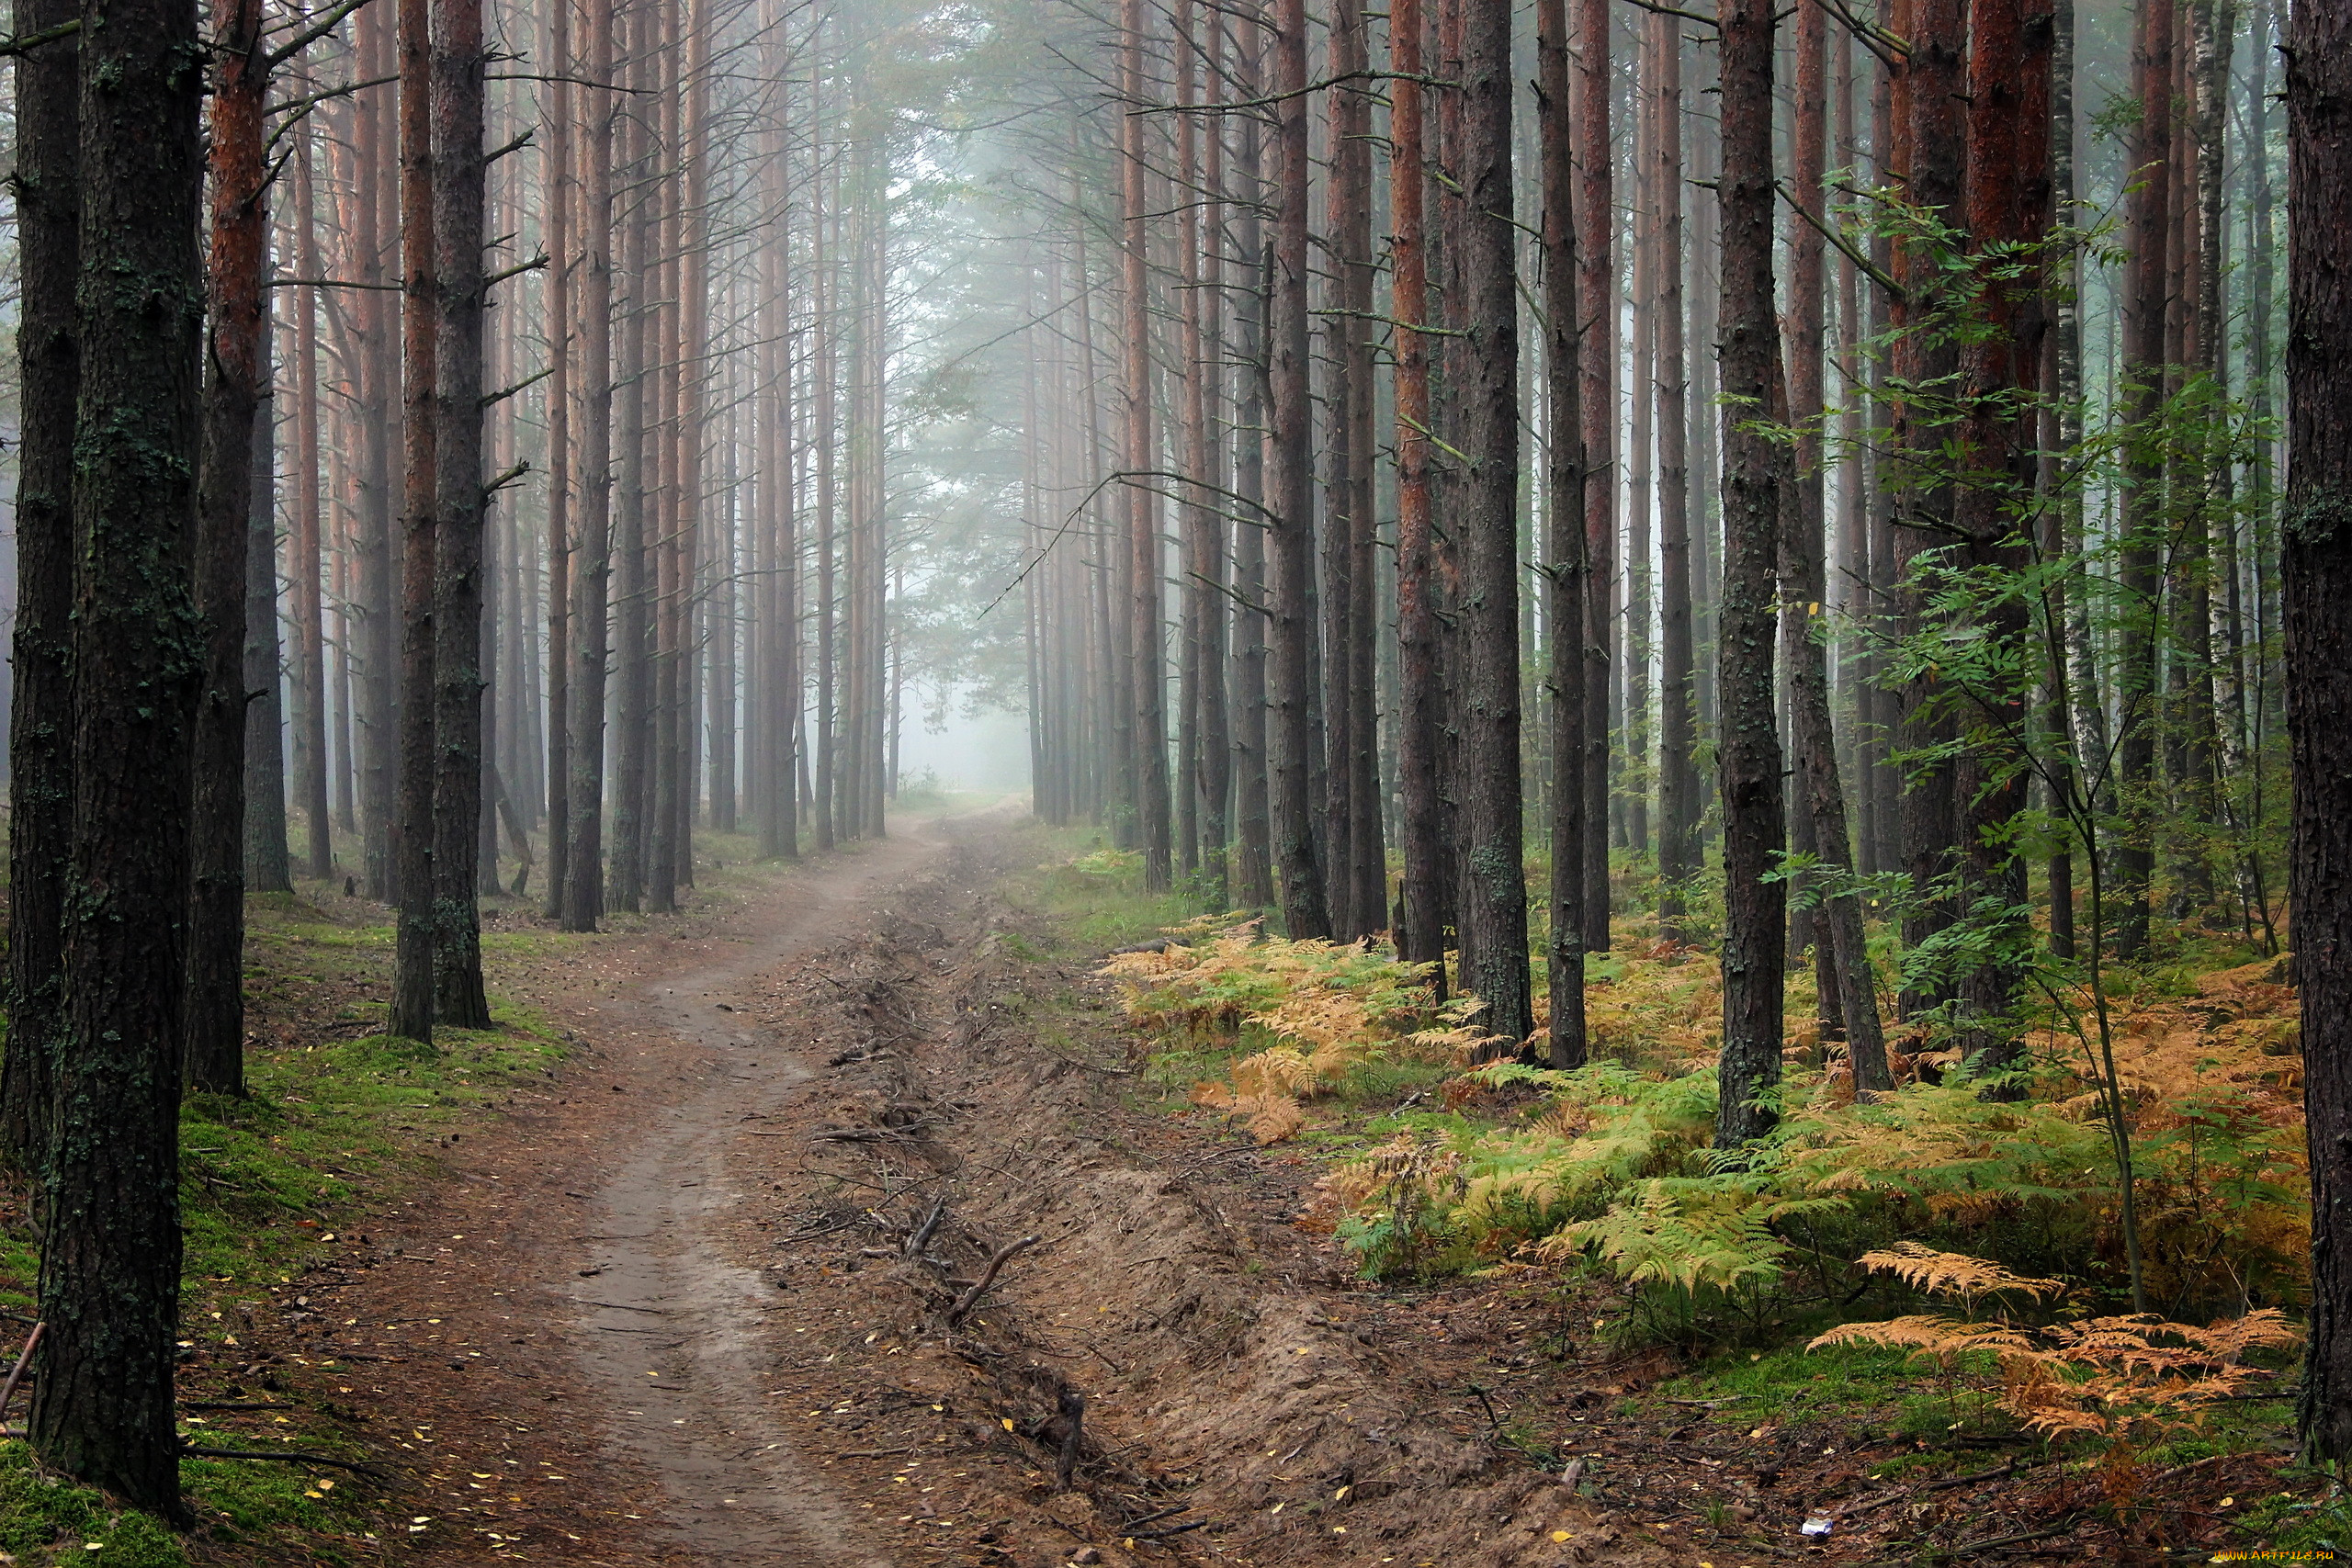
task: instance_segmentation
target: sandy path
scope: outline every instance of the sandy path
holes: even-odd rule
[[[700,1090],[663,1109],[594,1196],[601,1217],[594,1256],[563,1265],[548,1285],[576,1303],[579,1358],[622,1453],[660,1478],[671,1507],[662,1526],[704,1562],[746,1564],[817,1563],[887,1568],[889,1557],[859,1542],[857,1526],[793,1446],[764,1382],[750,1327],[776,1302],[773,1286],[724,1256],[711,1227],[746,1200],[729,1167],[747,1122],[774,1113],[812,1073],[746,1019],[757,979],[837,938],[947,847],[934,829],[904,832],[817,876],[792,882],[781,919],[742,955],[640,988],[638,1003],[678,1050],[717,1058]]]

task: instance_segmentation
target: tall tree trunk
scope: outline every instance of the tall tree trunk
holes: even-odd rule
[[[1396,741],[1403,874],[1396,928],[1399,958],[1428,966],[1442,996],[1443,991],[1445,881],[1439,761],[1442,696],[1438,667],[1430,474],[1430,359],[1427,228],[1424,197],[1428,159],[1423,47],[1427,18],[1423,0],[1396,0],[1390,17],[1393,163],[1390,188],[1394,275],[1391,312],[1396,321],[1395,395],[1396,425],[1397,502],[1396,558],[1399,713]]]
[[[183,1068],[188,1089],[231,1094],[243,1092],[243,793],[246,690],[243,651],[254,432],[267,381],[267,221],[264,128],[268,76],[260,0],[232,0],[218,38],[219,74],[210,103],[210,218],[203,454],[198,491],[195,596],[203,623],[204,694],[198,709],[190,845],[192,857]]]
[[[2299,1419],[2307,1460],[2337,1462],[2352,1457],[2352,687],[2343,677],[2352,652],[2352,297],[2345,258],[2352,254],[2352,7],[2338,0],[2304,0],[2294,7],[2284,53],[2288,122],[2289,331],[2287,337],[2288,485],[2281,566],[2293,795],[2291,893],[2305,1062],[2305,1097],[2312,1179],[2312,1290]]]
[[[351,258],[365,288],[351,307],[356,319],[362,400],[358,586],[361,644],[359,737],[361,743],[360,811],[366,891],[370,898],[390,901],[397,897],[394,840],[398,810],[400,620],[398,602],[399,553],[395,547],[400,360],[394,311],[387,308],[388,267],[397,231],[399,127],[382,92],[364,93],[357,103]],[[360,79],[379,82],[398,71],[395,7],[370,6],[356,14]]]
[[[485,272],[484,51],[481,0],[432,0],[435,37],[432,61],[433,201],[437,302],[435,356],[436,523],[434,586],[433,963],[435,1022],[480,1030],[491,1022],[481,967],[477,905],[483,756],[484,489],[482,424]]]
[[[1650,19],[1657,66],[1654,148],[1661,265],[1656,306],[1657,480],[1659,511],[1660,733],[1658,863],[1660,922],[1666,935],[1683,940],[1684,897],[1702,868],[1698,833],[1704,805],[1698,768],[1688,438],[1690,403],[1682,286],[1684,264],[1681,31],[1674,18],[1661,16]]]
[[[1547,951],[1550,1065],[1560,1069],[1582,1066],[1589,1052],[1585,1000],[1584,840],[1590,830],[1582,780],[1585,742],[1585,485],[1590,480],[1584,459],[1574,165],[1570,152],[1570,83],[1566,0],[1540,0],[1537,17],[1541,165],[1548,529],[1544,604],[1550,656],[1546,685],[1553,714],[1552,749],[1550,923]]]
[[[440,281],[436,276],[429,0],[398,0],[400,186],[402,320],[403,536],[396,850],[397,917],[394,975],[387,1032],[408,1039],[430,1041],[435,1001],[435,579],[439,514],[437,362]]]
[[[1901,70],[1905,118],[1901,164],[1906,197],[1925,213],[1957,229],[1963,219],[1962,181],[1965,23],[1962,0],[1916,0],[1908,23],[1915,43]],[[1931,394],[1896,403],[1896,442],[1909,468],[1896,490],[1904,513],[1894,534],[1902,629],[1916,636],[1930,617],[1929,585],[1948,548],[1955,487],[1942,455],[1950,437],[1950,399]],[[1953,923],[1960,914],[1951,885],[1959,862],[1959,811],[1951,761],[1941,758],[1916,767],[1902,803],[1903,847],[1914,901],[1903,922],[1904,942],[1915,952]],[[1958,336],[1936,321],[1943,260],[1928,241],[1914,240],[1896,247],[1897,277],[1907,291],[1894,367],[1897,380],[1929,389],[1951,386],[1958,371]],[[1917,755],[1948,749],[1955,737],[1954,694],[1931,673],[1909,682],[1899,696],[1898,748]],[[1905,990],[1901,1010],[1908,1018],[1950,999],[1950,976],[1939,974]]]
[[[546,908],[548,919],[564,919],[571,867],[571,695],[573,581],[580,566],[572,536],[572,420],[574,402],[573,299],[580,280],[574,270],[572,224],[574,141],[571,0],[546,0],[544,10],[548,55],[552,72],[543,178],[544,223],[550,265],[546,280],[546,333],[550,355],[546,410],[548,473],[546,523],[547,623],[547,680]]]
[[[1272,846],[1286,932],[1294,939],[1329,937],[1330,928],[1316,834],[1312,672],[1314,626],[1310,612],[1314,502],[1309,374],[1309,156],[1305,0],[1277,0],[1273,43],[1277,181],[1270,298],[1268,457],[1270,469],[1267,548],[1272,733],[1268,774]]]
[[[1329,176],[1326,185],[1328,240],[1337,275],[1330,287],[1328,467],[1320,592],[1324,627],[1324,705],[1326,731],[1325,869],[1329,910],[1336,936],[1351,941],[1385,926],[1385,872],[1377,863],[1381,818],[1370,654],[1375,640],[1372,612],[1373,545],[1371,415],[1374,402],[1371,103],[1356,81],[1368,67],[1363,19],[1354,0],[1339,0],[1330,10],[1329,57],[1333,87],[1328,101]]]
[[[2172,144],[2174,0],[2138,0],[2132,68],[2142,112],[2132,156],[2135,182],[2127,194],[2127,228],[2132,249],[2125,292],[2120,398],[2136,435],[2126,443],[2122,491],[2120,581],[2123,600],[2117,660],[2119,725],[2117,789],[2123,822],[2113,856],[2111,901],[2117,911],[2114,939],[2117,955],[2133,959],[2147,950],[2154,857],[2157,672],[2161,601],[2159,551],[2164,523],[2164,462],[2154,428],[2165,397],[2167,235],[2170,230],[2168,167]]]
[[[1254,115],[1240,117],[1235,249],[1246,283],[1238,300],[1236,360],[1239,367],[1235,476],[1240,518],[1236,543],[1235,590],[1240,608],[1234,624],[1233,740],[1238,898],[1244,907],[1265,908],[1275,903],[1271,804],[1267,675],[1272,632],[1267,605],[1266,554],[1272,521],[1266,484],[1267,426],[1271,355],[1268,329],[1274,270],[1260,216],[1266,207],[1261,119]],[[1263,22],[1265,0],[1249,0],[1238,89],[1244,99],[1258,97],[1263,90],[1270,29]]]
[[[55,1061],[65,1026],[62,962],[66,891],[73,860],[74,707],[72,666],[75,549],[74,450],[81,348],[77,290],[81,200],[78,40],[70,35],[19,57],[15,71],[15,198],[19,274],[19,442],[16,502],[17,605],[12,642],[9,728],[9,886],[6,988],[7,1046],[0,1057],[0,1145],[37,1193],[46,1167]],[[79,0],[17,0],[12,24],[18,38],[49,31],[79,17]]]
[[[1825,409],[1824,361],[1825,245],[1818,224],[1826,222],[1825,194],[1827,15],[1817,7],[1800,13],[1796,93],[1798,111],[1793,186],[1801,220],[1792,231],[1788,321],[1789,418],[1798,431],[1793,495],[1784,499],[1781,514],[1793,524],[1786,546],[1787,578],[1782,592],[1794,766],[1801,781],[1803,811],[1824,882],[1813,923],[1818,990],[1846,1034],[1854,1088],[1864,1094],[1891,1088],[1860,897],[1835,886],[1849,882],[1854,864],[1832,721],[1828,676],[1826,502],[1820,429]]]
[[[1765,1134],[1774,1126],[1781,1051],[1785,929],[1783,884],[1770,877],[1783,845],[1782,758],[1775,720],[1773,603],[1782,461],[1758,425],[1778,379],[1771,262],[1773,19],[1770,0],[1723,0],[1720,17],[1722,174],[1719,187],[1722,240],[1721,333],[1725,559],[1721,614],[1721,730],[1719,758],[1726,900],[1723,949],[1724,1019],[1716,1145],[1730,1149]]]
[[[79,255],[91,260],[77,284],[81,354],[73,473],[74,558],[71,900],[63,913],[63,1021],[54,1059],[39,1299],[46,1331],[29,1421],[32,1451],[45,1467],[179,1524],[190,1519],[179,1491],[174,1389],[181,1276],[178,1123],[187,964],[194,734],[206,671],[194,639],[199,615],[191,592],[199,457],[203,277],[197,244],[202,190],[199,46],[195,7],[186,0],[89,0],[80,14]]]
[[[609,615],[612,540],[612,168],[617,94],[585,94],[579,159],[580,273],[580,386],[579,537],[571,566],[568,758],[550,761],[568,770],[568,854],[561,924],[569,931],[594,931],[605,908],[603,857],[606,693],[611,635]],[[611,81],[615,49],[611,7],[589,6],[582,71],[591,82]]]
[[[1486,1031],[1517,1043],[1532,1033],[1521,813],[1518,563],[1519,415],[1510,12],[1500,6],[1467,6],[1464,17],[1464,139],[1459,169],[1467,204],[1462,247],[1464,299],[1471,328],[1461,405],[1461,449],[1468,462],[1459,527],[1464,583],[1461,626],[1464,654],[1464,699],[1459,710],[1466,799],[1464,804],[1464,988],[1482,998]]]
[[[1611,903],[1608,835],[1611,694],[1616,549],[1618,305],[1621,294],[1615,240],[1617,212],[1611,141],[1611,60],[1610,0],[1576,0],[1577,47],[1582,67],[1572,83],[1580,176],[1576,197],[1580,349],[1586,517],[1587,651],[1585,896],[1585,949],[1609,952]]]
[[[2018,280],[1989,276],[1981,299],[1987,330],[1962,351],[1964,416],[1961,440],[1972,479],[1956,496],[1952,519],[1965,566],[1978,581],[2014,581],[2031,567],[2031,547],[2020,520],[2031,516],[2038,412],[2018,412],[2041,380],[2046,327],[2038,273]],[[2049,141],[2052,19],[2049,0],[1972,0],[1966,215],[1980,262],[1989,272],[2007,265],[2046,231],[2050,220]],[[2026,866],[2015,845],[2015,818],[2026,807],[2027,758],[1996,742],[1969,746],[1954,769],[1962,830],[1963,896],[1989,937],[1986,956],[1959,978],[1967,1044],[1985,1068],[2005,1069],[2022,1060],[2023,1043],[2009,1020],[2032,937],[2024,919]],[[2027,605],[2018,594],[2001,594],[1976,618],[1978,629],[2022,670],[2030,670]],[[1994,735],[2025,734],[2031,691],[2021,682],[2015,688],[1980,694]]]
[[[1223,327],[1225,305],[1225,125],[1219,111],[1225,98],[1224,16],[1212,10],[1207,29],[1205,74],[1208,118],[1204,179],[1205,253],[1202,265],[1203,340],[1196,376],[1204,401],[1195,423],[1199,449],[1193,457],[1193,471],[1216,487],[1196,500],[1202,510],[1197,634],[1199,665],[1197,781],[1206,888],[1216,908],[1229,903],[1228,848],[1231,838],[1232,765],[1229,706],[1226,685],[1229,640],[1227,548],[1224,513],[1233,509],[1223,489],[1226,479],[1225,442],[1217,434],[1225,379]]]
[[[334,874],[328,775],[328,702],[322,595],[322,577],[318,311],[317,289],[303,286],[295,291],[294,441],[294,499],[289,552],[290,605],[295,628],[295,791],[305,825],[305,875],[321,881]],[[299,276],[321,278],[314,185],[314,139],[308,126],[297,130],[295,177],[295,257]]]
[[[251,472],[246,518],[242,660],[245,739],[243,750],[243,878],[248,892],[292,893],[292,866],[288,828],[285,762],[286,723],[277,572],[277,435],[274,394],[266,394],[252,433],[247,460]],[[263,351],[264,386],[270,385],[273,337],[266,332]]]
[[[1129,569],[1136,807],[1147,890],[1165,889],[1171,880],[1170,807],[1164,713],[1164,671],[1160,619],[1161,545],[1154,422],[1148,251],[1149,203],[1146,195],[1146,118],[1130,113],[1123,118],[1122,202],[1125,429],[1124,463],[1130,476],[1124,488]],[[1122,92],[1127,105],[1144,103],[1142,0],[1122,0]]]

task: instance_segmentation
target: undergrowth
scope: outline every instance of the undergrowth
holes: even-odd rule
[[[1933,1027],[1898,1032],[1889,1042],[1896,1089],[1858,1100],[1839,1049],[1818,1037],[1809,971],[1792,968],[1780,1128],[1733,1163],[1712,1149],[1722,987],[1712,955],[1658,938],[1645,917],[1621,919],[1611,951],[1588,960],[1591,1063],[1569,1073],[1527,1065],[1464,1026],[1464,1009],[1439,1009],[1423,976],[1375,946],[1285,941],[1237,916],[1163,919],[1167,946],[1116,954],[1102,968],[1151,1050],[1150,1071],[1266,1142],[1295,1140],[1325,1154],[1325,1170],[1303,1227],[1335,1233],[1368,1279],[1397,1280],[1484,1272],[1609,1303],[1593,1333],[1626,1348],[1659,1348],[1773,1389],[1767,1400],[1883,1401],[1923,1438],[1968,1427],[2082,1443],[2140,1463],[2274,1436],[2287,1408],[2267,1392],[2287,1368],[2308,1271],[2308,1185],[2293,992],[2281,964],[2220,938],[2176,942],[2162,961],[2108,976],[2117,1080],[2110,1098],[2093,1049],[2087,996],[2059,979],[2023,1021],[2030,1062],[2019,1099],[1992,1098]],[[2040,1282],[1988,1324],[1916,1311],[1951,1283],[1887,1267],[1912,1254],[1963,1259],[1988,1278]],[[2132,1314],[2108,1107],[2119,1100],[2131,1134],[2149,1314]],[[1053,874],[1091,885],[1097,931],[1128,866],[1102,851]]]

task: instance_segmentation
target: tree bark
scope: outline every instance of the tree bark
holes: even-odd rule
[[[1307,115],[1306,24],[1303,0],[1277,0],[1273,42],[1277,185],[1270,294],[1268,459],[1271,471],[1267,539],[1271,730],[1269,787],[1272,851],[1286,931],[1292,939],[1326,938],[1331,931],[1317,844],[1312,780],[1315,751],[1312,681],[1314,625],[1310,614],[1314,502],[1309,373],[1309,152]]]
[[[1656,304],[1657,488],[1659,512],[1660,734],[1658,856],[1659,915],[1663,934],[1684,941],[1685,894],[1701,871],[1699,829],[1704,804],[1697,760],[1696,662],[1691,575],[1691,539],[1688,447],[1691,405],[1682,288],[1684,265],[1681,30],[1674,17],[1651,17],[1657,63],[1654,149],[1661,264]]]
[[[328,783],[328,694],[323,623],[318,315],[317,289],[296,289],[295,312],[293,526],[289,552],[290,605],[295,627],[295,792],[305,825],[305,875],[322,882],[334,875],[334,862]],[[317,231],[313,139],[308,126],[298,130],[295,172],[295,257],[301,277],[322,277]]]
[[[1396,924],[1397,953],[1406,963],[1429,965],[1440,996],[1444,993],[1444,863],[1439,766],[1442,686],[1439,679],[1430,485],[1430,359],[1427,228],[1427,96],[1421,82],[1427,15],[1423,0],[1396,0],[1390,17],[1393,162],[1390,192],[1394,275],[1391,310],[1396,321],[1395,381],[1397,504],[1396,568],[1399,705],[1396,761],[1401,808],[1402,885]]]
[[[436,532],[434,584],[433,965],[435,1022],[480,1030],[491,1023],[481,968],[477,903],[483,766],[484,476],[482,456],[485,275],[484,52],[481,0],[432,0],[435,36],[431,69],[436,299],[435,395]]]
[[[594,931],[605,908],[603,855],[606,693],[610,649],[612,367],[611,364],[613,128],[617,94],[586,95],[578,166],[581,218],[579,536],[571,572],[572,632],[570,639],[568,759],[550,761],[568,770],[568,854],[561,924],[568,931]],[[582,71],[590,81],[611,81],[615,54],[611,7],[588,6]]]
[[[106,261],[79,273],[80,366],[72,499],[74,558],[72,860],[62,963],[66,1012],[55,1060],[39,1304],[46,1333],[29,1420],[33,1452],[44,1466],[179,1524],[190,1518],[179,1494],[174,1388],[181,1275],[178,1122],[187,964],[194,729],[206,672],[200,618],[191,592],[199,457],[203,276],[197,246],[202,186],[200,50],[195,7],[186,0],[88,0],[80,14],[79,254]]]
[[[1121,119],[1125,134],[1122,167],[1123,357],[1125,406],[1124,464],[1130,476],[1124,488],[1129,570],[1132,701],[1135,705],[1136,800],[1146,889],[1163,890],[1171,883],[1171,827],[1164,706],[1165,678],[1160,618],[1160,529],[1157,452],[1154,424],[1148,257],[1148,227],[1144,116],[1128,113]],[[1144,103],[1142,0],[1122,0],[1122,95],[1126,105]]]
[[[2312,1181],[2312,1289],[2299,1418],[2306,1460],[2316,1462],[2352,1459],[2352,683],[2343,677],[2352,655],[2352,6],[2340,0],[2305,0],[2293,7],[2285,62],[2288,143],[2289,325],[2287,340],[2288,480],[2281,562],[2289,726],[2294,793],[2290,886],[2306,1075],[2305,1100]]]
[[[1723,165],[1721,181],[1721,339],[1725,558],[1722,601],[1719,772],[1723,805],[1726,913],[1723,947],[1724,1024],[1716,1145],[1729,1149],[1765,1134],[1775,1125],[1781,1066],[1785,931],[1783,884],[1770,878],[1783,846],[1782,757],[1775,721],[1773,577],[1777,562],[1781,460],[1760,426],[1778,378],[1771,265],[1773,17],[1770,0],[1724,0],[1719,13]]]
[[[545,0],[547,51],[552,74],[543,178],[544,222],[550,265],[546,282],[546,331],[550,357],[546,409],[548,472],[546,522],[547,628],[546,753],[547,757],[545,908],[548,919],[561,922],[566,913],[571,852],[570,711],[573,577],[578,569],[572,540],[573,315],[574,271],[572,233],[574,115],[571,76],[576,73],[571,30],[571,0]]]
[[[1584,454],[1574,167],[1570,151],[1570,83],[1566,0],[1541,0],[1537,13],[1544,278],[1547,531],[1544,605],[1550,652],[1547,685],[1553,717],[1552,749],[1550,923],[1547,949],[1549,1065],[1565,1069],[1585,1066],[1589,1049],[1585,1003],[1585,840],[1589,831],[1582,772],[1585,750],[1585,487],[1589,480]]]
[[[1611,9],[1609,0],[1576,0],[1577,44],[1582,65],[1573,83],[1581,176],[1576,195],[1577,242],[1585,465],[1587,627],[1585,903],[1585,949],[1605,953],[1611,947],[1608,819],[1611,664],[1615,621],[1618,309],[1621,293],[1615,240],[1617,212],[1611,147]]]
[[[2138,0],[2132,68],[2142,112],[2132,156],[2135,181],[2127,195],[2127,231],[2132,248],[2125,293],[2120,395],[2128,423],[2148,434],[2126,443],[2122,489],[2120,575],[2123,604],[2117,651],[2118,759],[2116,785],[2123,823],[2114,850],[2111,899],[2117,912],[2114,941],[2117,956],[2135,959],[2147,950],[2154,859],[2157,670],[2162,593],[2159,562],[2164,505],[2164,463],[2153,429],[2165,395],[2166,237],[2171,228],[2168,169],[2172,145],[2174,0]]]
[[[243,994],[246,581],[256,417],[266,389],[267,224],[264,120],[268,85],[260,0],[232,0],[218,39],[219,74],[210,102],[210,215],[205,414],[198,495],[195,597],[203,626],[205,687],[198,712],[190,845],[192,857],[183,1068],[188,1089],[238,1095],[243,1089]]]
[[[1510,14],[1504,7],[1466,6],[1464,19],[1464,142],[1458,173],[1465,190],[1466,217],[1462,234],[1462,267],[1470,332],[1461,403],[1461,449],[1470,464],[1462,487],[1464,700],[1458,713],[1463,747],[1464,988],[1481,998],[1487,1032],[1517,1043],[1532,1033],[1522,836],[1518,581],[1519,410]]]
[[[1266,485],[1267,426],[1271,355],[1267,332],[1273,275],[1272,251],[1265,245],[1261,214],[1266,208],[1261,118],[1251,115],[1240,118],[1235,251],[1247,283],[1238,301],[1236,359],[1239,367],[1235,476],[1240,516],[1236,542],[1235,589],[1240,609],[1235,619],[1232,695],[1237,899],[1247,908],[1266,908],[1275,902],[1271,801],[1267,681],[1271,632],[1267,605],[1266,554],[1272,521]],[[1257,98],[1263,91],[1269,28],[1263,24],[1264,0],[1250,0],[1242,37],[1239,91],[1244,98]]]
[[[394,974],[387,1032],[400,1037],[429,1042],[435,1008],[435,580],[439,509],[437,360],[440,282],[436,276],[429,0],[398,0],[400,187],[401,278],[403,456],[401,680],[395,852],[397,908]]]
[[[74,705],[74,443],[81,345],[76,294],[81,221],[79,43],[70,35],[18,58],[15,77],[15,197],[20,285],[18,342],[20,418],[16,508],[17,587],[9,717],[9,882],[6,989],[7,1046],[0,1061],[0,1145],[37,1194],[46,1160],[55,1058],[64,1023],[62,958],[66,891],[72,864]],[[17,0],[12,21],[17,37],[32,36],[78,18],[79,0]]]
[[[1797,428],[1795,492],[1784,502],[1781,514],[1794,525],[1786,545],[1787,579],[1782,593],[1792,745],[1821,886],[1813,925],[1817,987],[1846,1038],[1855,1089],[1866,1093],[1892,1089],[1859,896],[1835,888],[1855,870],[1832,720],[1828,677],[1826,510],[1820,424],[1824,415],[1825,242],[1815,223],[1826,221],[1825,191],[1827,16],[1816,6],[1799,15],[1794,191],[1802,216],[1791,231],[1788,326],[1790,422]]]

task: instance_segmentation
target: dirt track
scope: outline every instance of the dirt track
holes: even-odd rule
[[[1000,813],[898,836],[790,873],[700,936],[620,938],[505,981],[575,1031],[579,1055],[546,1092],[463,1145],[456,1176],[371,1238],[376,1265],[304,1304],[332,1329],[302,1348],[363,1365],[345,1393],[365,1434],[414,1471],[402,1558],[628,1564],[868,1565],[1179,1561],[1507,1564],[1672,1561],[1646,1531],[1599,1523],[1555,1478],[1499,1449],[1464,1395],[1461,1361],[1480,1332],[1457,1292],[1453,1318],[1349,1287],[1327,1243],[1296,1230],[1302,1167],[1125,1105],[1128,1074],[1116,1031],[1065,1028],[1086,969],[1033,962],[993,885],[1037,844]],[[960,1318],[954,1310],[997,1252],[1023,1235],[1038,1237]]]

